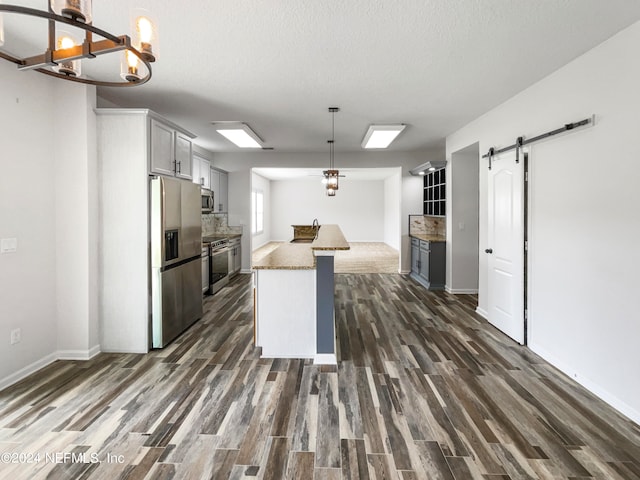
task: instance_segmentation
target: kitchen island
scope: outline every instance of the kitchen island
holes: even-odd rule
[[[336,250],[346,250],[351,249],[338,225],[320,225],[315,238],[309,238],[307,243],[288,243],[282,245],[253,265],[255,294],[255,345],[262,348],[262,356],[269,358],[313,358],[316,364],[336,364],[334,297],[334,254]]]

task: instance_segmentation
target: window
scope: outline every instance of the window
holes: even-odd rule
[[[253,213],[252,226],[252,233],[255,235],[263,233],[264,227],[264,193],[260,190],[252,190],[252,209]]]

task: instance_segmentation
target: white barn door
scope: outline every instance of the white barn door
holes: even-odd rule
[[[520,155],[520,163],[515,162],[515,150],[492,157],[492,167],[488,176],[488,245],[486,250],[488,269],[488,319],[490,323],[520,344],[524,343],[525,336],[524,305],[524,230],[523,155]]]

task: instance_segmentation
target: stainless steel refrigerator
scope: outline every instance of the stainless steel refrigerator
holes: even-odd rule
[[[160,177],[150,179],[151,211],[150,223],[151,255],[152,348],[162,348],[170,342],[202,316],[201,261],[201,209],[200,186],[189,181]]]

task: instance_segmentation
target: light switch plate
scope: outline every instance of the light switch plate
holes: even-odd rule
[[[12,253],[17,251],[17,238],[4,238],[0,240],[0,253],[4,254],[5,253]]]

